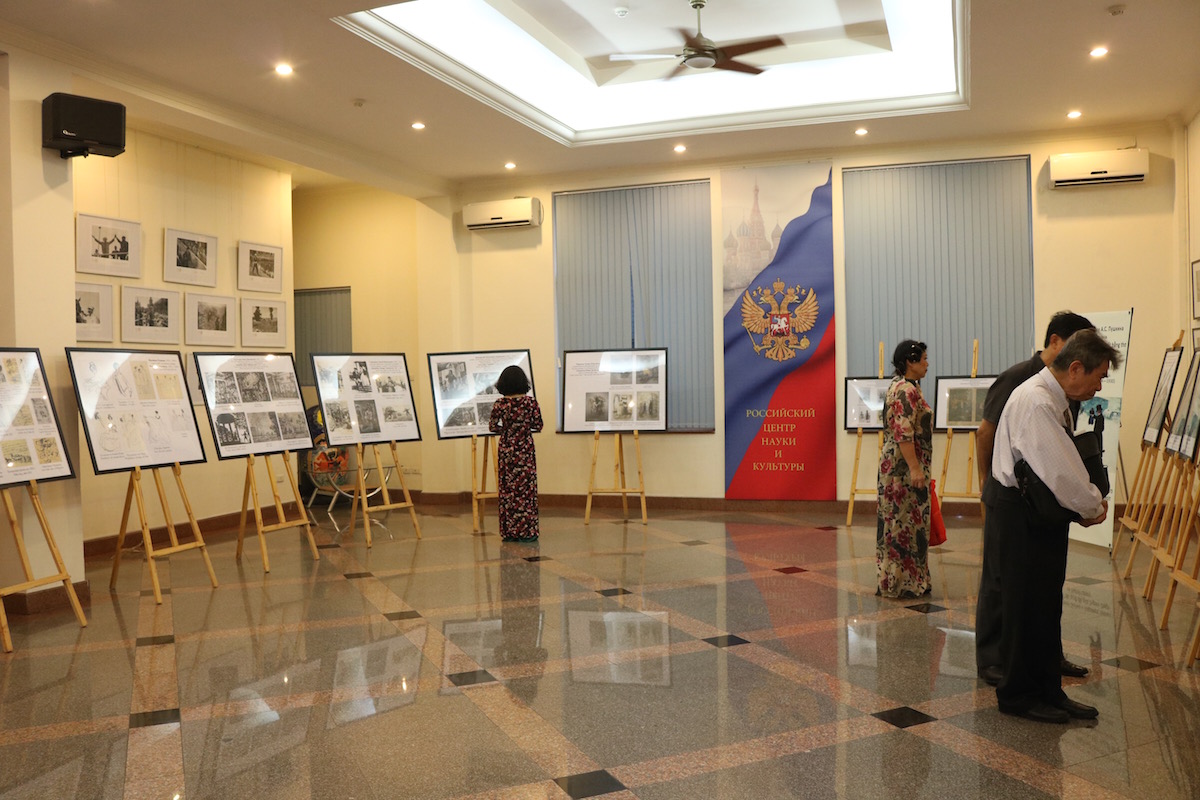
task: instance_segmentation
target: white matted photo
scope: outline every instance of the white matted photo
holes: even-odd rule
[[[1171,423],[1165,443],[1165,450],[1169,453],[1179,454],[1181,446],[1184,431],[1184,425],[1189,409],[1188,407],[1197,382],[1198,374],[1200,370],[1200,353],[1193,353],[1182,390],[1176,401],[1175,411],[1171,419]]]
[[[565,351],[563,357],[562,432],[606,432],[667,430],[667,349],[653,349],[590,351]]]
[[[534,396],[534,383],[529,350],[448,353],[431,353],[428,357],[436,420],[439,439],[494,435],[489,430],[491,407],[500,395],[494,384],[505,367],[516,365],[524,371],[530,382],[530,395]]]
[[[320,403],[330,445],[347,445],[399,441],[418,441],[421,437],[405,354],[364,353],[360,354],[312,354],[311,358]]]
[[[236,346],[236,299],[232,296],[211,295],[188,292],[185,298],[185,344],[192,345]]]
[[[210,287],[216,287],[217,280],[218,239],[214,236],[183,231],[167,228],[164,234],[164,268],[163,277],[164,281]]]
[[[1152,447],[1158,444],[1173,386],[1182,357],[1182,348],[1173,348],[1165,350],[1143,437],[1143,443]]]
[[[76,341],[112,342],[114,337],[113,287],[109,284],[77,283],[75,295]]]
[[[283,252],[282,247],[240,241],[238,252],[238,290],[244,290],[278,293],[282,291]]]
[[[207,353],[195,352],[193,356],[197,367],[207,412],[220,459],[235,458],[252,454],[259,455],[311,449],[313,445],[291,353]]]
[[[98,474],[125,471],[138,467],[143,469],[206,461],[195,413],[188,394],[182,357],[175,351],[67,348],[66,352],[94,471]]]
[[[176,291],[131,285],[122,286],[121,298],[122,302],[122,340],[128,342],[167,343],[177,344],[180,339],[180,292]]]
[[[938,376],[934,406],[934,430],[973,430],[978,428],[983,419],[984,404],[987,392],[997,376]]]
[[[862,377],[857,378],[847,377],[845,381],[844,408],[844,429],[848,431],[865,430],[883,430],[883,408],[887,390],[892,378]]]
[[[39,349],[0,348],[0,471],[0,486],[6,487],[35,480],[42,481],[75,477],[68,451],[64,444],[61,426],[48,385]]]
[[[78,213],[76,231],[76,272],[132,278],[140,278],[142,257],[141,225],[137,222]]]
[[[281,348],[287,346],[286,301],[280,300],[262,300],[243,296],[241,300],[241,341],[243,347],[266,347]]]

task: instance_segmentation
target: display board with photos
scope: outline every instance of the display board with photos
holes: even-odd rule
[[[1200,352],[1193,352],[1183,387],[1177,400],[1170,430],[1165,443],[1166,452],[1180,454],[1185,425],[1189,409],[1189,403],[1197,382],[1200,377]]]
[[[530,396],[534,394],[534,380],[531,366],[530,351],[522,350],[445,353],[430,353],[428,358],[438,435],[439,439],[492,435],[488,428],[492,404],[501,396],[495,385],[501,373],[506,367],[515,365],[521,368],[530,380]]]
[[[397,441],[418,441],[421,437],[405,354],[366,353],[362,354],[312,354],[311,359],[320,403],[330,445],[348,445]]]
[[[50,392],[39,349],[0,348],[0,455],[0,488],[33,480],[42,481],[75,477],[69,455],[63,441],[62,430]]]
[[[844,429],[848,431],[865,430],[883,430],[883,408],[887,390],[892,380],[891,377],[880,378],[876,377],[846,377],[845,382],[844,417]]]
[[[942,432],[950,429],[959,430],[976,430],[983,420],[985,399],[988,391],[998,376],[988,376],[937,376],[934,406],[935,411],[934,418],[934,429]]]
[[[198,352],[193,354],[219,459],[225,459],[311,449],[313,445],[296,374],[294,359],[291,353],[228,353]]]
[[[1143,436],[1143,444],[1153,447],[1158,445],[1176,375],[1182,359],[1183,348],[1170,348],[1165,351]]]
[[[1190,381],[1186,397],[1181,399],[1180,408],[1180,415],[1176,418],[1179,422],[1174,426],[1179,432],[1179,441],[1177,451],[1182,457],[1194,461],[1197,457],[1197,445],[1200,438],[1200,374]],[[1196,372],[1200,372],[1199,364]]]
[[[667,349],[641,349],[592,351],[565,351],[563,358],[563,432],[610,432],[667,430]]]
[[[98,474],[201,462],[206,460],[193,408],[188,396],[182,358],[177,351],[67,348],[66,353],[94,470]]]

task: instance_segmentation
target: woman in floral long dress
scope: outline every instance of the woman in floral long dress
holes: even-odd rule
[[[932,441],[932,412],[917,383],[928,371],[928,357],[925,343],[906,339],[898,345],[893,356],[895,376],[887,391],[884,406],[884,443],[879,467],[878,490],[877,562],[878,594],[891,598],[915,598],[930,593],[931,585],[927,556],[931,505],[929,487]]]
[[[539,516],[535,449],[532,434],[542,430],[543,424],[540,408],[535,399],[527,394],[530,388],[529,380],[522,369],[514,365],[505,368],[495,386],[503,396],[492,405],[488,430],[500,433],[498,448],[498,512],[501,538],[508,541],[535,541],[539,535]]]

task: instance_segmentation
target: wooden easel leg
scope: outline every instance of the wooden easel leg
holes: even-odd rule
[[[390,447],[397,477],[398,477],[406,504],[407,504],[417,538],[421,539],[421,533],[419,523],[410,493],[403,475],[403,471],[398,456],[398,452],[396,442],[392,440]]]
[[[590,524],[590,516],[595,486],[595,473],[598,455],[600,433],[595,431],[593,441],[593,450],[590,469],[588,490],[586,503],[584,525]]]
[[[627,488],[626,481],[624,456],[623,447],[623,439],[621,433],[616,433],[615,438],[614,469],[614,486],[623,490]],[[628,498],[626,493],[622,490],[621,495],[623,514],[623,518],[627,520],[629,515],[628,506]]]
[[[162,604],[162,596],[154,552],[144,498],[140,482],[141,476],[140,466],[133,469],[134,491],[141,527],[146,560],[148,564],[151,577],[153,590],[156,604]]]
[[[171,543],[172,547],[177,547],[179,543],[170,508],[162,481],[159,468],[153,468],[152,473],[157,492],[164,515],[165,524]]]
[[[283,461],[290,489],[299,512],[304,520],[301,524],[305,532],[310,551],[315,561],[319,561],[320,557],[315,543],[309,518],[304,509],[296,475],[291,465],[290,452],[283,453]],[[283,505],[279,504],[280,521],[283,521]],[[278,493],[276,497],[278,503]]]
[[[269,561],[260,502],[255,476],[253,470],[254,455],[249,454],[247,464],[247,471],[248,489],[254,513],[256,532],[259,542],[264,571],[270,573]],[[270,475],[269,456],[265,458]]]
[[[648,523],[645,488],[642,465],[642,459],[640,449],[640,439],[638,431],[634,430],[634,439],[637,463],[638,483],[640,492],[642,521],[644,525]]]
[[[238,531],[236,554],[236,559],[239,563],[242,559],[244,538],[251,485],[253,456],[252,454],[247,457],[247,468],[244,483],[243,499]]]
[[[115,590],[119,569],[121,556],[133,499],[134,483],[132,471],[128,484],[123,513],[117,539],[116,548],[110,579],[110,590]]]
[[[356,528],[360,498],[365,508],[365,486],[363,456],[363,448],[361,443],[356,443],[356,462],[355,487],[352,499],[351,519],[348,527],[352,538]]]
[[[498,470],[496,462],[498,454],[498,445],[493,447],[493,437],[484,437],[483,442],[482,459],[480,467],[481,471],[481,486],[479,504],[480,527],[482,531],[483,517],[486,513],[486,499],[485,495],[489,494],[488,486],[489,470],[489,464],[492,468],[491,472],[497,488],[497,510],[499,506]]]
[[[472,492],[471,501],[473,525],[473,533],[480,532],[479,486],[477,470],[477,452],[478,436],[473,435],[471,440]]]
[[[946,443],[941,474],[939,481],[941,487],[941,491],[938,496],[944,496],[949,463],[952,448],[954,428],[947,429]]]
[[[42,528],[49,549],[59,575],[63,576],[63,582],[69,601],[81,627],[87,627],[87,621],[67,571],[65,563],[57,546],[44,512],[40,498],[37,492],[36,481],[30,481],[27,488],[36,515]]]
[[[33,581],[32,572],[25,547],[19,520],[8,489],[4,488],[2,492],[5,507],[18,553],[22,566],[26,582]],[[5,652],[13,652],[13,647],[9,626],[3,607],[2,596],[0,596],[0,638]]]
[[[182,481],[180,464],[176,463],[172,469],[176,485],[184,506],[194,538],[199,544],[200,551],[213,588],[217,588],[218,584],[203,537]]]
[[[852,523],[855,499],[857,492],[857,481],[860,465],[861,452],[863,433],[861,428],[858,428],[855,453],[846,519],[846,526],[850,527]]]

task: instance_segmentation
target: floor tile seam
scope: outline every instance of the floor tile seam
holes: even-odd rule
[[[509,601],[504,601],[505,608],[538,608],[549,609],[568,602],[583,602],[591,600],[608,600],[619,601],[625,596],[606,598],[600,596],[592,589],[562,595],[545,595],[527,600],[518,601],[510,606]],[[481,606],[475,603],[427,608],[419,612],[422,618],[430,621],[443,620],[469,615],[474,618],[481,611]],[[492,602],[487,610],[494,611],[494,615],[485,619],[499,619],[500,602]],[[408,606],[405,610],[418,610]]]
[[[642,597],[643,611],[666,612],[671,620],[671,627],[697,639],[703,639],[726,634],[730,632],[715,627],[708,623],[685,614],[646,597]]]
[[[27,645],[18,643],[13,652],[0,654],[0,666],[17,661],[22,661],[45,657],[73,656],[86,653],[101,653],[114,650],[127,650],[132,651],[136,649],[136,636],[131,638],[113,639],[79,643],[74,645]],[[90,628],[80,629],[80,635],[90,632]]]
[[[825,633],[837,630],[845,630],[852,624],[873,624],[895,620],[911,618],[913,612],[906,608],[886,609],[866,614],[854,613],[854,623],[849,622],[850,617],[844,614],[826,618],[810,620],[786,626],[750,631],[734,631],[738,635],[756,643],[779,640],[815,633]]]
[[[77,720],[30,726],[0,729],[0,746],[4,746],[42,741],[64,740],[80,736],[89,736],[102,733],[129,731],[129,714],[119,714],[84,720]]]
[[[214,700],[207,702],[183,706],[179,708],[181,722],[196,722],[214,719],[231,719],[241,717],[254,717],[263,714],[265,710],[275,713],[330,705],[333,690],[315,690],[282,694],[259,694],[254,699],[240,700]]]
[[[934,698],[917,703],[909,703],[913,709],[942,720],[968,713],[995,708],[998,706],[994,688],[983,684],[969,691],[947,696]]]
[[[179,644],[283,634],[290,634],[357,626],[365,624],[389,622],[380,611],[364,615],[341,617],[332,619],[271,623],[250,627],[207,630],[175,635],[175,644]]]
[[[869,715],[881,711],[904,706],[904,702],[884,696],[825,671],[756,644],[751,643],[727,649],[730,653],[783,679],[823,695],[839,704]]]
[[[582,656],[568,656],[564,658],[551,659],[537,664],[517,664],[501,667],[493,667],[488,671],[500,680],[508,680],[514,678],[529,677],[535,669],[542,675],[559,674],[611,665],[631,663],[643,660],[659,660],[665,655],[669,657],[688,655],[712,649],[712,645],[699,639],[694,639],[689,641],[618,651],[610,651]]]

